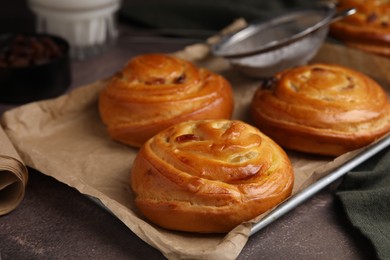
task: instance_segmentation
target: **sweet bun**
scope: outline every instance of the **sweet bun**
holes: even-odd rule
[[[136,147],[140,146],[148,139],[160,131],[170,126],[183,121],[205,119],[230,118],[233,110],[233,96],[231,85],[223,77],[205,69],[199,68],[188,61],[164,54],[144,54],[131,59],[122,71],[113,77],[110,83],[102,90],[99,100],[99,109],[101,118],[108,128],[108,132],[113,139]]]
[[[335,22],[330,25],[330,35],[344,42],[349,46],[380,55],[390,57],[390,1],[373,1],[351,0],[338,0],[338,9],[356,8],[357,12],[354,14]]]
[[[329,64],[311,64],[313,65],[301,66],[280,72],[256,91],[251,104],[251,111],[254,120],[259,129],[269,136],[283,147],[304,152],[326,155],[339,155],[366,145],[372,142],[390,131],[390,107],[387,95],[383,89],[373,80],[360,72],[341,66]]]
[[[136,205],[147,219],[162,227],[173,230],[203,233],[221,233],[229,231],[241,223],[249,220],[272,208],[291,195],[294,178],[292,166],[286,154],[277,144],[254,127],[241,121],[229,120],[201,120],[181,123],[166,129],[147,141],[140,150],[134,162],[131,173],[131,186],[136,196]]]

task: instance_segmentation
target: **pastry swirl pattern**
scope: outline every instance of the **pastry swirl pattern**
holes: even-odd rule
[[[346,152],[366,145],[390,131],[390,107],[387,95],[383,89],[373,80],[360,72],[341,66],[329,64],[314,64],[295,68],[281,72],[258,89],[252,101],[251,108],[253,118],[260,130],[267,134],[283,147],[300,151],[328,155],[339,155]]]
[[[356,8],[357,12],[356,13],[341,20],[331,24],[330,29],[331,35],[343,41],[350,46],[381,55],[390,57],[390,7],[390,2],[385,0],[338,0],[338,8],[341,9]]]
[[[188,120],[226,118],[230,118],[233,110],[233,93],[230,85],[223,77],[205,69],[199,68],[188,61],[164,54],[145,54],[133,58],[121,72],[114,76],[106,88],[101,92],[99,100],[99,109],[102,120],[108,127],[108,131],[112,138],[127,144],[138,147],[142,145],[147,139],[165,128],[177,123]]]
[[[291,194],[294,177],[291,164],[285,152],[274,142],[254,127],[240,121],[222,120],[202,120],[182,123],[169,128],[161,132],[146,142],[142,147],[134,162],[131,174],[131,186],[136,195],[136,204],[143,214],[151,221],[165,228],[176,230],[206,233],[215,232],[227,232],[244,221],[248,221],[275,206]]]

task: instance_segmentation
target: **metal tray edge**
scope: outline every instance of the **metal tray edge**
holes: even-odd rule
[[[279,205],[272,211],[266,216],[258,222],[253,225],[250,232],[250,236],[256,233],[265,227],[290,211],[305,201],[330,184],[347,173],[351,170],[371,157],[375,155],[390,145],[390,135],[389,135],[368,146],[355,156],[345,163],[330,173],[294,195]]]

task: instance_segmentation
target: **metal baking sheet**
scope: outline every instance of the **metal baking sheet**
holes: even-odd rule
[[[390,135],[387,136],[372,144],[368,146],[359,153],[354,157],[342,165],[309,186],[300,192],[292,196],[284,202],[278,205],[275,209],[262,219],[253,226],[251,230],[250,235],[254,234],[273,222],[293,209],[305,201],[330,184],[344,175],[357,166],[375,155],[390,145]]]

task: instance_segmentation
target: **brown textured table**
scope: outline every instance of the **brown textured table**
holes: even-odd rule
[[[8,215],[0,217],[0,259],[120,259],[164,259],[160,252],[151,247],[136,236],[123,224],[109,213],[74,189],[67,186],[46,175],[30,169],[30,177],[25,198],[19,207]],[[337,187],[337,183],[331,185],[286,215],[251,237],[238,259],[375,259],[375,252],[367,240],[348,223],[340,205],[334,197],[334,192]],[[148,39],[133,38],[128,35],[122,35],[115,46],[101,56],[83,61],[73,61],[72,66],[73,79],[71,89],[108,76],[119,69],[131,57],[139,53],[154,52],[172,52],[180,49],[191,42],[174,39],[160,41],[158,44]],[[0,31],[32,31],[32,15],[28,10],[24,1],[19,0],[0,4]],[[0,104],[1,112],[13,106]],[[121,30],[127,30],[126,25],[121,25]]]

